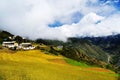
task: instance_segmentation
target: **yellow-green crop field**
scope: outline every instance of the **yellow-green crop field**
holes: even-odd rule
[[[0,80],[119,80],[117,79],[118,75],[113,72],[109,70],[104,69],[95,67],[86,67],[74,66],[69,64],[65,62],[64,57],[60,56],[56,56],[52,55],[44,54],[45,53],[39,50],[23,51],[11,52],[13,51],[4,51],[0,50]]]

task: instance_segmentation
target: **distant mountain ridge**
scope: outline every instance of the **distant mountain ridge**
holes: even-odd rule
[[[102,37],[85,37],[81,39],[88,40],[93,44],[100,47],[103,51],[107,52],[111,57],[110,62],[113,66],[114,64],[118,70],[116,71],[120,71],[120,34],[115,34],[117,35],[113,35]]]
[[[106,66],[109,62],[108,59],[108,54],[104,51],[95,45],[93,45],[90,41],[77,38],[69,38],[67,42],[63,42],[55,40],[49,40],[39,39],[35,41],[38,43],[43,43],[47,45],[54,46],[63,46],[63,48],[59,53],[66,57],[79,61],[82,61],[88,64],[97,65],[101,66],[102,67]],[[50,48],[52,49],[52,52],[57,53],[57,51],[55,52],[54,48]]]
[[[94,65],[98,65],[102,67],[104,67],[109,64],[108,58],[108,54],[99,47],[97,47],[97,46],[92,44],[92,43],[87,40],[82,39],[78,38],[69,38],[67,43],[65,44],[63,48],[62,55],[63,55],[70,58],[74,59],[78,61],[83,61]]]
[[[120,34],[116,34],[118,35],[112,35],[104,37],[84,37],[83,39],[91,41],[94,45],[98,46],[103,50],[110,54],[112,56],[111,63],[115,65],[120,67]]]

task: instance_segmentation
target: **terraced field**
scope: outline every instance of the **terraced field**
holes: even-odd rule
[[[45,53],[39,50],[25,51],[17,51],[17,52],[6,50],[0,50],[0,80],[118,80],[117,78],[117,74],[109,70],[104,69],[95,67],[91,67],[86,65],[86,67],[82,66],[82,64],[79,66],[75,66],[70,64],[66,62],[65,58],[63,56],[59,56],[44,54]]]

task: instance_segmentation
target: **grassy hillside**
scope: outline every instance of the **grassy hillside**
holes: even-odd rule
[[[80,38],[69,38],[69,42],[70,40],[69,44],[67,44],[68,49],[69,47],[72,48],[71,47],[75,49],[78,49],[76,50],[80,53],[82,53],[90,57],[95,58],[102,61],[107,62],[108,58],[108,56],[106,52],[104,51],[99,47],[92,44],[89,40],[85,40]],[[69,45],[69,46],[68,47],[68,45]],[[70,50],[71,50],[72,49],[70,49]]]
[[[0,50],[0,80],[117,80],[117,75],[113,72],[112,71],[100,68],[88,66],[89,65],[83,65],[83,63],[79,63],[72,61],[68,59],[67,58],[68,63],[64,60],[67,59],[61,56],[57,56],[44,54],[44,53],[38,50],[26,51],[19,51],[17,52],[5,50]],[[81,64],[77,66],[74,65],[77,64]],[[67,64],[70,63],[72,64]],[[85,67],[86,66],[88,67]]]
[[[96,46],[91,43],[90,41],[81,39],[79,38],[72,38],[68,39],[68,42],[64,45],[62,50],[61,53],[63,55],[67,57],[78,61],[82,61],[88,64],[102,67],[107,67],[109,65],[108,58],[108,54],[99,47]]]
[[[117,70],[116,68],[116,72],[120,73],[120,34],[116,34],[116,35],[105,36],[101,37],[86,37],[82,39],[87,40],[88,40],[92,42],[94,45],[98,46],[103,50],[108,53],[111,57],[110,59],[110,63],[114,65],[115,67],[116,65]]]

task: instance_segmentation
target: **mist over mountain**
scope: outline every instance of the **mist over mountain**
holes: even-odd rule
[[[120,25],[119,20],[120,22],[119,13],[120,13],[119,8],[119,1],[115,0],[69,0],[54,0],[56,1],[48,0],[22,0],[18,1],[14,0],[11,1],[7,0],[1,0],[0,3],[0,14],[1,12],[0,19],[0,29],[11,32],[12,34],[19,35],[25,37],[27,36],[28,37],[31,39],[43,38],[46,39],[54,39],[66,41],[68,37],[93,36],[98,37],[96,36],[101,36],[110,35],[113,33],[120,33],[119,26]]]

